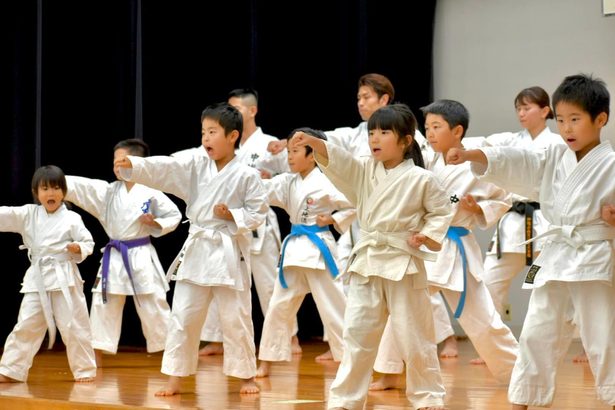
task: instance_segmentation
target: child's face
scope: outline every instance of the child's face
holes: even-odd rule
[[[304,146],[299,147],[292,144],[288,145],[288,161],[289,167],[292,172],[302,174],[300,175],[305,176],[314,169],[315,165],[315,161],[313,153],[306,155],[306,147]]]
[[[592,122],[590,114],[577,105],[562,101],[555,106],[557,124],[560,134],[570,149],[576,152],[578,161],[592,149],[600,144],[600,130],[605,125],[607,116],[606,113],[602,113]]]
[[[361,86],[358,91],[357,98],[357,102],[359,113],[363,121],[368,121],[372,114],[378,109],[386,105],[388,101],[387,96],[383,96],[379,98],[377,94],[372,87],[366,86]]]
[[[235,141],[239,136],[237,131],[233,131],[227,136],[223,127],[216,121],[209,118],[205,118],[202,123],[202,144],[210,158],[215,161],[223,160],[233,156],[234,154],[234,147]]]
[[[121,181],[122,179],[119,172],[120,168],[117,164],[128,155],[130,155],[130,153],[127,149],[123,148],[120,148],[114,151],[114,165],[113,170],[115,175],[117,179]]]
[[[369,131],[369,143],[372,154],[375,159],[382,162],[386,169],[393,168],[401,163],[404,159],[404,153],[406,148],[411,142],[411,137],[407,136],[402,138],[398,138],[397,134],[390,130],[373,129]]]
[[[64,198],[64,194],[61,188],[57,186],[52,187],[47,185],[39,185],[37,191],[36,195],[38,200],[48,213],[54,213],[62,204]]]
[[[460,136],[450,128],[449,124],[442,115],[429,113],[426,116],[425,126],[426,136],[432,148],[435,152],[446,153],[451,148],[460,146]]]
[[[549,112],[549,107],[540,107],[538,104],[525,100],[516,105],[516,111],[518,119],[522,127],[526,129],[531,130],[538,128],[544,128],[546,125],[546,119]]]

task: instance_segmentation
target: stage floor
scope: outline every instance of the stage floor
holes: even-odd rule
[[[272,365],[270,378],[258,379],[262,393],[255,395],[239,395],[239,381],[222,375],[222,356],[201,357],[198,373],[185,379],[182,386],[182,394],[167,398],[154,397],[154,393],[165,386],[166,377],[160,373],[161,353],[152,354],[124,351],[114,356],[105,356],[104,368],[99,369],[95,383],[73,383],[64,351],[42,351],[36,356],[28,383],[0,384],[0,408],[13,410],[116,409],[146,408],[155,409],[296,409],[300,410],[325,409],[328,390],[337,370],[337,364],[333,362],[315,362],[314,358],[328,349],[324,343],[316,342],[302,342],[303,354],[295,356],[293,361]],[[441,360],[441,367],[447,391],[446,405],[449,410],[510,410],[506,395],[506,386],[500,385],[491,377],[486,367],[469,364],[469,360],[475,357],[475,352],[469,340],[459,340],[459,358]],[[611,409],[596,399],[592,373],[587,364],[572,363],[572,356],[580,351],[580,343],[574,343],[559,371],[556,398],[552,409],[563,410]],[[399,389],[376,392],[370,392],[366,408],[374,410],[397,409],[411,409],[404,395],[403,380]]]

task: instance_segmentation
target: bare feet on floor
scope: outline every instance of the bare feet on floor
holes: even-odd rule
[[[584,349],[580,353],[574,356],[573,355],[572,361],[575,363],[587,363],[588,361],[587,355]]]
[[[271,365],[271,362],[261,360],[260,363],[259,367],[258,367],[256,376],[257,378],[261,378],[268,377]]]
[[[295,334],[291,339],[291,353],[294,354],[300,354],[302,353],[302,349],[299,343],[298,337]]]
[[[478,357],[470,360],[469,363],[473,365],[484,365],[486,364],[484,360],[482,358]]]
[[[242,384],[240,390],[240,394],[256,394],[260,392],[260,389],[258,385],[255,381],[253,377],[249,379],[243,379]]]
[[[369,391],[380,391],[397,388],[398,374],[388,374],[386,373],[381,376],[381,378],[373,382],[369,386]]]
[[[330,361],[334,360],[332,353],[329,349],[328,351],[322,354],[317,356],[315,359],[315,361]]]
[[[181,381],[180,377],[174,376],[170,376],[168,380],[165,388],[156,392],[155,395],[161,397],[172,396],[180,393],[180,387]]]
[[[199,350],[199,356],[220,355],[224,354],[224,348],[222,343],[220,342],[208,342],[204,347]]]
[[[76,378],[75,381],[77,383],[91,383],[95,381],[95,378],[93,377],[85,377],[81,378]]]
[[[442,349],[439,355],[440,358],[451,358],[458,357],[458,351],[457,340],[454,334],[445,339],[442,343]]]
[[[1,373],[0,375],[0,383],[18,383],[19,381],[3,375]]]

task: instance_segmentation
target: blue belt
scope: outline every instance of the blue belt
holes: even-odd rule
[[[313,244],[317,246],[323,256],[325,263],[329,270],[333,278],[337,277],[339,272],[331,252],[324,242],[316,233],[319,232],[324,232],[329,230],[328,226],[321,227],[317,225],[310,225],[292,224],[290,234],[285,239],[283,243],[281,253],[279,265],[279,278],[282,288],[289,288],[284,278],[283,271],[283,265],[286,246],[290,238],[304,235],[308,237]]]
[[[466,295],[467,271],[467,259],[464,246],[461,238],[469,234],[471,232],[467,229],[462,227],[455,226],[451,226],[448,230],[446,236],[450,239],[455,242],[461,255],[463,266],[463,289],[455,312],[454,317],[458,319],[461,315],[465,302]]]
[[[120,252],[122,256],[123,262],[132,286],[135,298],[138,302],[137,294],[132,276],[132,273],[128,256],[128,249],[149,244],[150,242],[150,236],[146,237],[123,241],[121,240],[110,240],[108,244],[104,247],[102,266],[102,295],[103,303],[107,303],[107,286],[111,249],[114,248]]]

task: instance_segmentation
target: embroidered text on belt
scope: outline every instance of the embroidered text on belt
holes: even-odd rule
[[[291,232],[285,239],[282,246],[278,272],[280,283],[283,288],[288,288],[287,284],[284,278],[283,271],[283,267],[286,245],[291,237],[301,236],[305,235],[319,249],[324,259],[325,263],[333,278],[337,278],[339,271],[330,250],[324,242],[316,233],[321,232],[329,231],[328,226],[309,225],[293,224],[291,227]]]
[[[533,217],[534,211],[540,209],[540,204],[537,202],[533,202],[515,201],[508,212],[515,212],[524,216],[525,224],[525,250],[526,266],[531,266],[533,261],[533,241],[531,241],[533,233]],[[499,233],[499,225],[496,229],[496,250],[497,258],[500,259],[502,254],[501,249]]]
[[[40,256],[32,256],[30,250],[28,250],[28,255],[32,262],[32,266],[38,294],[40,299],[44,317],[47,325],[49,334],[48,349],[52,348],[55,341],[56,333],[56,327],[49,295],[46,290],[41,268],[43,265],[51,263],[55,272],[59,287],[67,304],[68,312],[69,316],[72,316],[73,306],[66,277],[67,274],[60,262],[69,261],[70,257],[68,253]],[[23,244],[19,249],[27,249]],[[70,328],[70,321],[68,325]]]
[[[461,316],[465,303],[466,296],[467,282],[467,258],[465,250],[462,239],[462,237],[469,234],[469,230],[465,228],[458,226],[450,226],[447,232],[447,237],[451,240],[455,242],[460,253],[462,261],[463,267],[463,289],[456,309],[453,316],[457,319]]]
[[[132,275],[132,271],[128,254],[128,249],[149,244],[150,244],[150,237],[144,237],[131,240],[111,240],[105,247],[103,253],[101,286],[102,284],[102,297],[103,303],[107,303],[107,286],[109,269],[109,265],[111,250],[115,249],[121,253],[122,259],[134,293],[134,297],[139,304],[139,302],[137,293]]]

